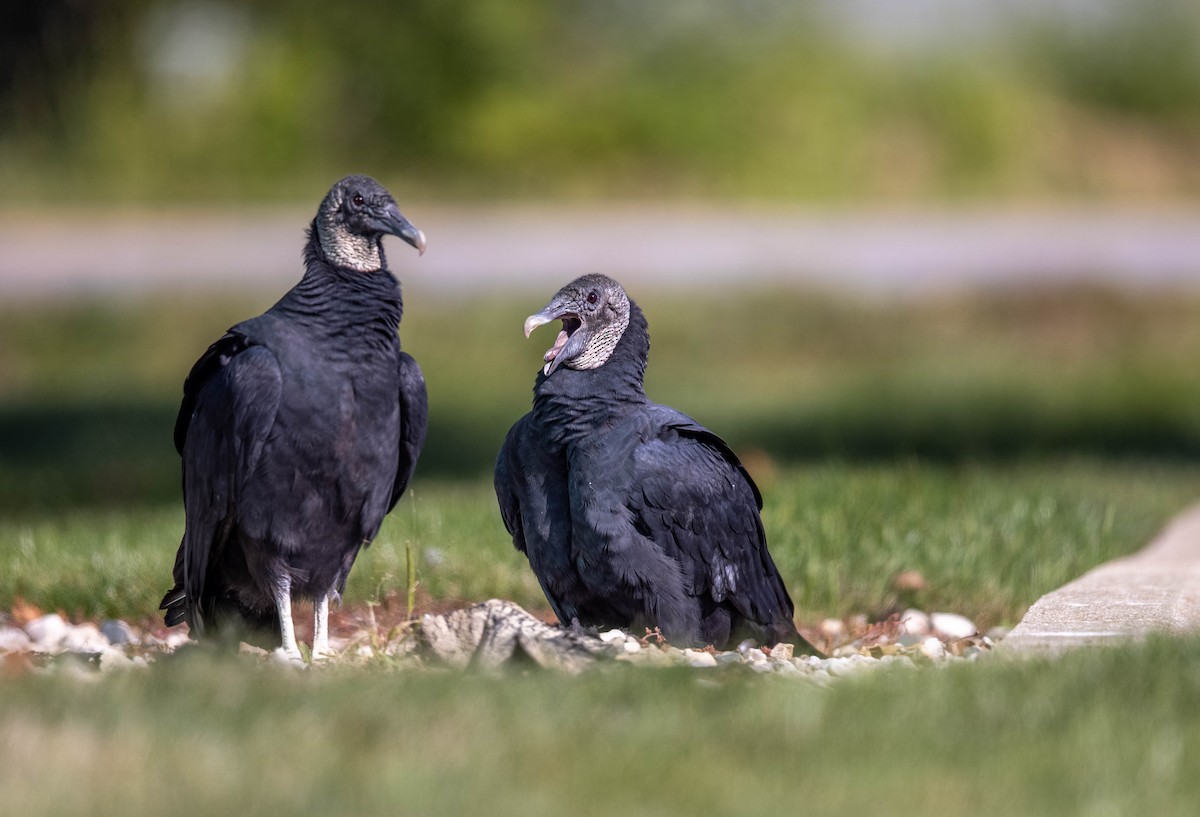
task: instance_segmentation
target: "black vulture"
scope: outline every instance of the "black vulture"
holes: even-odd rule
[[[328,610],[331,597],[339,597],[360,548],[369,545],[408,484],[426,435],[427,397],[423,374],[413,358],[400,350],[401,294],[397,280],[387,269],[381,237],[391,233],[424,253],[426,237],[401,214],[391,194],[367,176],[349,176],[336,183],[323,200],[308,231],[303,278],[264,314],[233,326],[200,357],[186,378],[173,440],[182,460],[185,529],[173,570],[175,586],[161,600],[167,626],[187,621],[194,636],[268,634],[290,658],[300,657],[290,612],[293,597],[314,600],[313,657],[328,654]]]
[[[532,409],[511,428],[496,462],[495,487],[503,519],[517,549],[524,552],[560,622],[585,627],[658,627],[665,639],[678,646],[711,644],[719,648],[747,636],[769,645],[786,641],[811,650],[795,629],[793,604],[766,546],[759,490],[725,441],[681,412],[648,400],[642,384],[650,346],[646,318],[617,281],[592,273],[564,286],[543,310],[525,320],[525,336],[542,325],[560,319],[563,325],[536,381]]]

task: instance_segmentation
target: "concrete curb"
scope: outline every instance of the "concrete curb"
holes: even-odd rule
[[[1073,647],[1142,638],[1152,633],[1181,634],[1200,632],[1200,504],[1181,513],[1150,543],[1135,555],[1108,562],[1038,600],[999,646],[1003,652],[1054,654]]]

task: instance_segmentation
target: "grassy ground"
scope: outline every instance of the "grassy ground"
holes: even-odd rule
[[[923,598],[899,600],[964,611],[984,624],[1012,622],[1032,599],[1095,563],[1138,547],[1176,510],[1199,494],[1200,384],[1193,375],[1193,352],[1200,344],[1200,299],[1135,296],[1088,290],[948,298],[908,303],[853,302],[813,293],[757,292],[736,299],[649,291],[640,297],[654,336],[647,390],[715,428],[742,452],[766,493],[765,520],[773,550],[805,618],[882,610],[894,602],[888,583],[898,570],[919,569],[930,582]],[[159,298],[80,302],[0,311],[0,609],[19,596],[38,605],[86,615],[146,615],[161,592],[181,529],[177,458],[169,444],[182,376],[202,349],[228,325],[269,305],[270,296],[206,299]],[[350,577],[349,599],[369,601],[405,583],[405,542],[419,548],[422,591],[433,601],[504,596],[535,605],[541,594],[502,530],[488,483],[493,457],[509,424],[528,408],[532,375],[550,338],[522,339],[519,324],[541,301],[492,293],[446,300],[409,290],[403,342],[422,361],[430,385],[432,426],[414,487]]]
[[[1200,761],[1200,642],[1156,641],[1119,650],[1079,653],[1053,664],[997,660],[841,681],[830,689],[743,675],[616,671],[575,679],[533,674],[507,678],[333,671],[299,675],[195,657],[165,661],[149,672],[82,681],[70,675],[0,677],[0,789],[6,809],[22,814],[309,813],[559,814],[792,813],[1191,815],[1200,805],[1194,769]],[[1103,560],[1133,550],[1200,492],[1200,393],[1191,364],[1200,338],[1200,300],[1072,291],[1019,297],[966,297],[907,304],[850,303],[811,294],[757,293],[738,300],[645,293],[654,341],[648,388],[721,432],[742,452],[765,490],[767,533],[804,621],[907,604],[965,612],[983,625],[1012,622],[1035,597]],[[270,303],[153,300],[0,309],[0,611],[17,598],[74,615],[148,616],[162,591],[181,529],[176,459],[169,443],[180,379],[194,358],[223,328]],[[372,601],[403,585],[405,543],[418,547],[422,598],[434,603],[502,595],[536,607],[541,594],[501,528],[486,475],[504,429],[527,407],[533,372],[549,339],[521,340],[519,321],[539,305],[504,296],[440,302],[415,292],[402,334],[428,373],[434,420],[418,480],[350,577],[349,600]],[[928,589],[898,598],[889,579],[906,568],[923,573]]]
[[[766,481],[764,517],[771,549],[805,623],[857,613],[879,614],[898,604],[964,612],[984,627],[1015,623],[1030,602],[1094,565],[1142,546],[1168,516],[1200,493],[1200,468],[1194,466],[1113,464],[1100,459],[994,467],[931,465],[821,465],[788,467]],[[135,510],[80,509],[31,520],[0,521],[0,609],[8,609],[16,598],[78,616],[150,617],[166,589],[183,519],[175,505]],[[347,587],[347,603],[379,600],[406,587],[406,544],[417,548],[420,595],[426,603],[504,597],[535,609],[546,605],[523,555],[515,551],[500,521],[490,483],[421,481],[387,521],[377,543],[360,557]],[[897,597],[890,580],[902,570],[917,570],[927,579],[927,590]]]
[[[474,676],[272,672],[249,666],[179,659],[148,673],[109,676],[91,684],[65,676],[8,680],[0,700],[0,776],[6,809],[15,814],[328,814],[660,815],[681,814],[761,815],[769,813],[959,815],[1193,815],[1200,804],[1200,783],[1193,772],[1200,760],[1200,643],[1153,641],[1141,647],[1073,654],[1053,665],[990,658],[970,666],[885,671],[822,689],[809,684],[718,671],[612,671],[576,679],[536,674],[497,679]]]

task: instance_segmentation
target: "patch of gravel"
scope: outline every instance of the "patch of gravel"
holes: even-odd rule
[[[804,635],[829,651],[825,657],[797,653],[790,643],[765,647],[746,640],[731,650],[676,648],[656,632],[632,633],[616,629],[601,632],[548,624],[510,601],[495,599],[441,614],[431,613],[383,631],[373,619],[348,638],[330,638],[335,655],[310,666],[416,671],[468,671],[497,672],[534,667],[571,674],[623,667],[690,667],[701,673],[745,672],[804,680],[822,685],[887,666],[906,667],[974,660],[990,651],[1001,632],[980,635],[971,621],[959,615],[911,610],[882,622],[828,620]],[[190,641],[185,628],[138,627],[120,619],[72,624],[54,612],[19,621],[11,617],[0,618],[0,671],[37,673],[67,671],[83,675],[142,669],[181,651],[203,649]],[[280,655],[242,643],[239,652],[245,661],[295,666]]]

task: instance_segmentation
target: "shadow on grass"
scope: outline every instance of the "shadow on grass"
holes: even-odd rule
[[[704,418],[740,451],[758,450],[779,463],[833,458],[851,462],[914,458],[940,462],[1012,460],[1036,455],[1081,454],[1119,458],[1178,460],[1200,458],[1200,422],[1186,412],[1158,403],[1096,405],[1086,410],[1044,407],[1015,396],[1007,401],[993,395],[943,404],[883,399],[826,405],[787,415],[778,412],[752,416]],[[28,405],[0,407],[0,513],[26,513],[83,505],[103,506],[174,501],[179,495],[179,461],[171,443],[176,404],[149,402],[109,403],[86,405]],[[494,457],[513,418],[443,411],[431,420],[427,445],[418,470],[418,477],[478,478],[490,475]]]

